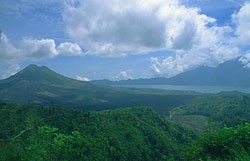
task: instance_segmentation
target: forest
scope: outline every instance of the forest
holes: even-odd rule
[[[133,107],[108,110],[97,112],[91,112],[83,110],[50,106],[40,106],[26,105],[11,103],[1,103],[0,110],[0,150],[0,161],[36,160],[47,161],[65,160],[66,161],[77,160],[100,161],[98,160],[117,161],[135,160],[156,161],[175,160],[179,161],[190,160],[237,160],[242,161],[250,159],[249,153],[250,141],[250,124],[246,124],[232,127],[225,127],[218,130],[208,129],[202,134],[179,125],[158,114],[151,107]]]
[[[250,160],[250,129],[249,125],[250,119],[250,95],[237,92],[221,92],[217,94],[207,94],[185,91],[171,91],[151,89],[136,89],[99,86],[87,82],[75,80],[56,73],[45,66],[39,67],[35,65],[31,65],[11,77],[0,81],[0,161],[62,161],[80,160],[87,161],[182,161],[230,160],[235,161]]]
[[[239,125],[243,125],[250,122],[250,95],[248,94],[233,91],[231,92],[221,92],[217,94],[203,94],[197,97],[190,102],[184,105],[182,105],[171,110],[171,119],[183,125],[187,125],[189,127],[203,131],[205,130],[204,127],[210,126],[218,129],[224,127],[224,126],[229,127],[233,127]],[[198,128],[203,126],[203,129]]]

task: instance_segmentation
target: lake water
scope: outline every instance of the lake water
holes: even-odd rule
[[[173,85],[116,85],[116,87],[136,88],[147,88],[156,89],[173,90],[190,91],[192,91],[204,93],[217,93],[223,91],[237,91],[246,93],[250,93],[250,88],[246,87],[235,87],[217,86],[191,86]]]

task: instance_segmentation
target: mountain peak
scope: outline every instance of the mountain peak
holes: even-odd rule
[[[49,67],[43,66],[39,66],[35,64],[32,64],[28,65],[25,69],[24,67],[23,71],[32,71],[30,70],[37,71],[48,70],[53,71],[48,68]]]
[[[45,66],[38,66],[34,64],[30,64],[32,65],[29,65],[25,68],[19,72],[12,76],[7,79],[7,80],[12,81],[25,81],[37,83],[39,82],[41,83],[45,83],[57,85],[63,85],[67,82],[70,81],[76,81],[64,76],[53,71],[47,67]]]
[[[75,87],[84,86],[88,84],[87,82],[83,82],[76,80],[72,79],[57,73],[45,66],[39,66],[32,64],[31,64],[19,72],[12,76],[0,82],[0,87],[2,82],[2,86],[12,86],[18,86],[18,85],[22,86],[26,86],[27,88],[30,86],[35,87],[35,88],[39,86],[44,85],[56,87]]]
[[[37,68],[39,67],[35,64],[31,64],[26,67],[27,68]]]

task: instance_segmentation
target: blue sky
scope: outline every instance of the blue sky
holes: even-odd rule
[[[30,64],[45,65],[54,70],[69,77],[85,80],[92,79],[109,79],[114,80],[159,77],[170,77],[203,65],[210,66],[215,66],[222,62],[242,56],[248,57],[250,46],[250,2],[243,0],[167,0],[120,0],[46,0],[42,1],[36,0],[0,0],[0,28],[2,32],[0,48],[0,79],[6,78]]]

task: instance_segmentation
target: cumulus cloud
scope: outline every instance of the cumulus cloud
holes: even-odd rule
[[[232,35],[233,29],[228,26],[218,26],[214,25],[209,27],[205,25],[201,25],[200,28],[196,34],[199,41],[194,43],[190,49],[186,50],[170,50],[176,55],[169,57],[159,59],[159,58],[152,57],[151,60],[152,63],[151,68],[155,75],[160,76],[171,77],[185,71],[190,70],[202,65],[205,66],[215,66],[228,60],[236,58],[241,55],[240,48],[235,45],[230,41],[232,37],[228,35]]]
[[[77,55],[81,55],[83,54],[82,50],[78,44],[66,42],[67,43],[61,43],[57,48],[58,54],[61,55],[70,55],[72,56]]]
[[[19,44],[17,47],[18,52],[17,54],[25,59],[32,59],[34,60],[39,59],[37,60],[41,59],[53,57],[58,55],[58,51],[57,51],[55,42],[51,39],[44,39],[40,40],[32,39],[23,39]]]
[[[143,54],[153,51],[166,50],[176,54],[176,56],[165,58],[151,58],[152,65],[150,69],[157,75],[165,76],[169,77],[190,69],[203,65],[215,66],[227,60],[240,56],[240,49],[231,42],[234,29],[229,26],[218,26],[215,19],[200,13],[201,9],[183,6],[179,0],[112,0],[108,2],[104,0],[76,0],[77,4],[68,4],[64,13],[63,18],[66,24],[66,33],[83,48],[90,54],[106,57],[121,57],[130,54]],[[235,15],[235,23],[242,24],[240,18]],[[241,27],[238,27],[236,34],[241,32]],[[240,12],[247,11],[243,7]],[[250,27],[246,23],[244,27]]]
[[[248,52],[238,60],[244,65],[244,67],[250,68],[250,52]]]
[[[132,76],[130,75],[125,71],[121,71],[120,74],[123,78],[128,79],[132,79]]]
[[[192,48],[196,44],[200,44],[202,33],[206,32],[206,25],[215,23],[215,19],[206,16],[199,13],[199,9],[195,8],[187,8],[180,4],[178,0],[160,0],[156,1],[144,0],[112,0],[108,2],[104,0],[78,0],[80,5],[68,5],[64,14],[64,21],[66,22],[67,32],[70,38],[71,38],[77,42],[91,54],[103,56],[110,56],[114,57],[119,56],[124,56],[130,53],[135,54],[146,53],[152,51],[165,49],[168,50],[187,50]]]
[[[6,78],[11,75],[15,74],[20,68],[20,66],[16,63],[11,62],[13,63],[9,64],[0,64],[0,79],[2,79]]]
[[[122,80],[133,79],[133,78],[131,74],[132,70],[127,70],[125,71],[120,71],[119,76],[118,74],[115,78],[115,80]]]
[[[237,36],[236,40],[235,40],[238,45],[250,45],[250,2],[247,2],[238,12],[232,15],[233,22],[235,23],[237,28],[236,27],[235,35]]]
[[[36,61],[57,56],[65,56],[82,55],[84,54],[82,50],[79,46],[78,44],[68,42],[62,43],[57,46],[54,40],[52,39],[40,39],[42,40],[34,39],[29,39],[25,38],[20,41],[17,45],[13,45],[8,39],[5,34],[2,34],[2,37],[0,43],[0,54],[1,62],[17,61],[30,60]]]
[[[235,24],[236,28],[233,28],[229,26],[217,26],[216,23],[210,23],[210,25],[200,25],[201,29],[196,31],[196,35],[198,35],[199,39],[198,43],[194,42],[192,47],[188,50],[173,50],[171,51],[177,55],[173,56],[159,59],[154,57],[151,58],[152,65],[151,66],[152,71],[158,76],[162,76],[171,77],[185,71],[190,70],[202,65],[207,66],[215,66],[228,60],[243,56],[241,60],[244,64],[244,62],[249,55],[241,51],[241,46],[250,46],[250,2],[244,4],[240,10],[232,15],[232,19],[234,24]],[[245,63],[245,67],[250,67],[249,63]]]
[[[0,41],[0,64],[9,64],[9,68],[13,71],[15,71],[13,69],[19,70],[17,69],[19,68],[12,68],[19,65],[17,64],[23,61],[37,61],[58,56],[67,56],[82,55],[84,54],[80,47],[77,44],[68,42],[62,43],[57,46],[54,40],[52,39],[43,39],[39,40],[35,39],[29,39],[25,38],[23,39],[15,45],[12,44],[4,33],[2,33]],[[13,72],[6,72],[8,76],[9,75],[13,73]],[[1,73],[2,77],[7,77],[2,75]]]
[[[218,46],[218,48],[209,50],[210,49],[204,49],[203,51],[199,49],[195,50],[195,49],[188,52],[184,54],[177,54],[176,56],[172,56],[164,58],[161,58],[151,57],[151,64],[152,62],[151,68],[155,75],[158,76],[171,77],[183,72],[193,69],[194,69],[202,65],[205,66],[216,66],[219,64],[231,59],[236,58],[241,55],[240,54],[239,49],[236,47]]]
[[[76,79],[80,81],[90,81],[90,79],[86,77],[76,76]]]
[[[199,8],[189,7],[184,6],[179,0],[83,0],[67,0],[63,13],[63,17],[66,27],[66,33],[75,43],[71,43],[67,42],[56,45],[53,39],[44,39],[40,40],[32,39],[24,39],[16,45],[11,44],[5,35],[1,42],[0,47],[0,62],[8,60],[14,61],[19,60],[38,60],[63,55],[83,55],[82,47],[86,53],[103,57],[123,57],[129,54],[143,54],[154,51],[169,51],[175,54],[175,56],[161,58],[151,57],[151,69],[157,75],[170,77],[182,72],[192,69],[201,65],[215,66],[227,60],[240,56],[240,45],[249,45],[250,39],[249,26],[250,10],[250,4],[246,3],[239,11],[232,15],[232,19],[236,27],[224,26],[218,26],[215,19],[201,13]],[[129,79],[129,75],[127,71],[122,72],[119,76]]]

